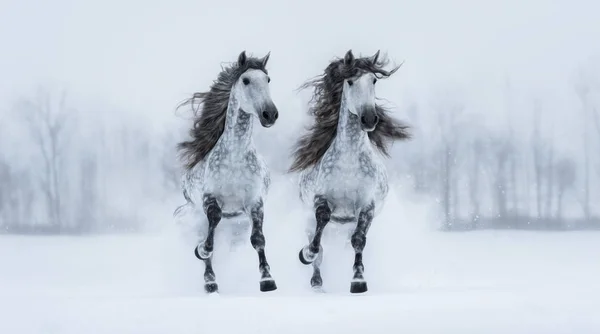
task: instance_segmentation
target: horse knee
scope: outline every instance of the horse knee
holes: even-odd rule
[[[218,205],[214,204],[213,205],[209,205],[206,209],[206,214],[209,221],[209,223],[213,224],[214,223],[218,223],[221,219],[222,215],[222,211],[220,207]]]
[[[263,234],[261,233],[255,233],[257,232],[253,233],[252,232],[250,240],[253,247],[253,248],[258,249],[264,248],[265,244],[265,238]]]
[[[326,204],[324,204],[318,206],[315,211],[315,216],[318,223],[324,222],[328,222],[330,219],[331,215],[331,211],[330,207]]]
[[[353,234],[351,239],[351,243],[355,251],[362,251],[364,248],[366,244],[366,237],[365,233],[357,232]]]

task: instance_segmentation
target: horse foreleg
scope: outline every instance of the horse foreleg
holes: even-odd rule
[[[263,220],[264,218],[263,203],[262,199],[250,209],[250,217],[252,221],[252,231],[250,239],[253,248],[257,251],[259,262],[259,269],[261,274],[260,287],[260,291],[264,292],[276,290],[277,288],[276,284],[270,273],[270,267],[267,261],[265,253],[265,238],[263,232]]]
[[[302,263],[306,265],[313,263],[318,257],[318,255],[322,249],[321,243],[321,239],[325,226],[329,223],[331,216],[331,209],[326,199],[320,196],[315,198],[315,209],[316,227],[315,232],[309,244],[301,249],[299,253],[299,258]],[[317,269],[320,264],[320,261],[318,261]],[[320,273],[318,273],[318,277],[320,278]]]
[[[215,230],[219,223],[222,217],[222,212],[216,200],[216,198],[210,195],[204,195],[203,208],[208,220],[208,231],[206,239],[195,248],[195,253],[196,257],[204,261],[205,267],[204,279],[205,283],[204,288],[207,293],[212,293],[218,291],[215,274],[212,268],[212,255],[214,247],[214,236]]]
[[[313,273],[311,279],[311,287],[317,291],[321,291],[323,281],[321,276],[320,267],[323,257],[323,247],[321,246],[318,253],[317,258],[312,263],[313,269]],[[315,226],[314,221],[311,217],[309,225],[306,229],[306,234],[308,238],[308,244],[312,241],[315,234]],[[302,257],[301,260],[302,262]]]
[[[371,204],[360,212],[356,228],[351,238],[351,243],[355,251],[355,259],[353,267],[354,274],[350,289],[351,293],[363,293],[368,290],[366,282],[363,275],[364,271],[364,267],[362,259],[362,255],[366,242],[366,236],[373,218],[374,210],[374,205]]]
[[[322,262],[323,256],[323,250],[322,245],[316,258],[313,262],[312,264],[313,268],[313,273],[310,281],[311,285],[311,287],[317,291],[321,291],[323,282],[320,270],[320,266]]]
[[[206,293],[211,293],[218,292],[218,284],[216,283],[216,279],[215,274],[212,267],[212,257],[203,260],[205,264],[204,281],[205,281],[204,288]]]

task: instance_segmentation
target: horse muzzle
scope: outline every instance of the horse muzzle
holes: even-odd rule
[[[273,105],[272,107],[268,107],[263,109],[264,110],[259,113],[259,118],[260,122],[263,127],[268,128],[275,124],[275,123],[278,118],[278,110]]]
[[[374,130],[378,123],[379,119],[377,115],[376,109],[372,107],[364,107],[361,113],[360,120],[361,130],[362,128],[363,131],[370,132]]]

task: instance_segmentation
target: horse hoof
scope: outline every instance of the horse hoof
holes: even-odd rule
[[[316,287],[321,287],[323,282],[321,277],[319,276],[313,276],[311,279],[310,284],[311,282],[311,287],[315,288]]]
[[[209,283],[205,283],[204,288],[206,293],[210,294],[219,292],[218,291],[218,285],[216,282],[213,282]]]
[[[304,252],[304,249],[306,248],[302,248],[299,253],[299,259],[302,264],[307,265],[312,264],[310,263],[314,262],[314,258],[317,258],[314,255],[312,260],[306,259]]]
[[[275,281],[272,279],[267,279],[269,280],[264,280],[260,282],[260,291],[263,292],[267,292],[276,290],[277,288]]]
[[[367,282],[365,281],[359,281],[355,282],[352,282],[351,285],[350,292],[354,294],[357,293],[362,293],[367,292],[368,288],[367,287]]]
[[[204,247],[202,247],[202,251],[199,252],[199,248],[200,248],[204,245],[200,245],[196,247],[195,248],[194,253],[197,258],[204,261],[205,260],[209,259],[212,254],[212,252],[205,252],[203,248]]]

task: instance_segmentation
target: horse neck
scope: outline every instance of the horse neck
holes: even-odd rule
[[[337,149],[344,150],[349,150],[355,152],[365,150],[370,148],[368,141],[367,133],[361,129],[358,117],[349,111],[343,98],[339,112],[339,117],[336,137],[333,144]]]
[[[232,149],[238,150],[245,153],[253,144],[252,138],[253,122],[251,115],[240,110],[240,106],[233,100],[230,100],[227,111],[224,131],[219,141],[221,145],[225,145]]]

